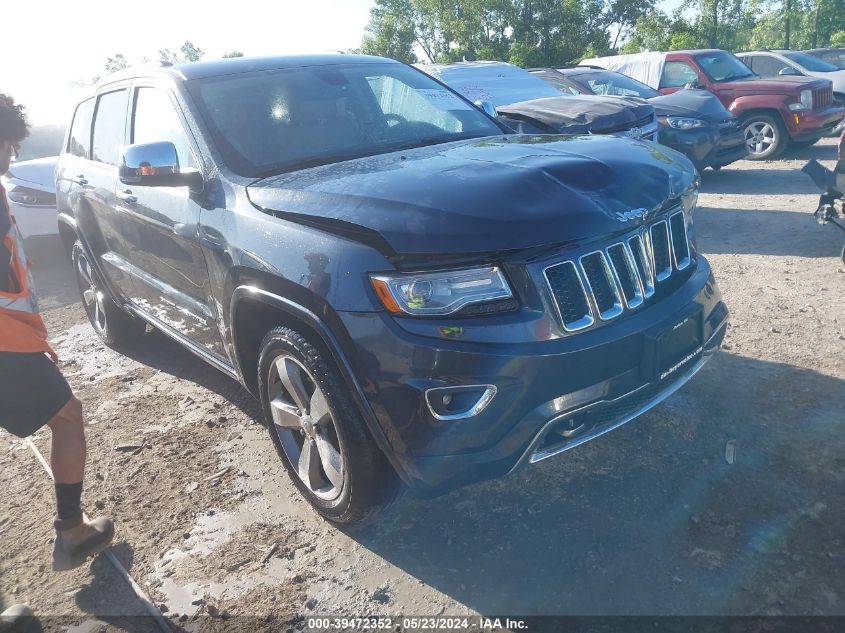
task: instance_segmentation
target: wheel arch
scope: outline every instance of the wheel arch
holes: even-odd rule
[[[385,432],[371,407],[364,388],[353,367],[336,336],[317,314],[285,297],[252,285],[239,285],[232,293],[229,313],[234,359],[245,386],[255,397],[260,398],[257,373],[261,342],[269,330],[279,326],[290,327],[304,336],[322,352],[334,361],[344,383],[349,389],[354,401],[379,449],[383,452],[401,478],[408,483],[410,479],[406,470],[401,464]]]

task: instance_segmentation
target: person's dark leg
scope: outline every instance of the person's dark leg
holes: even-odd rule
[[[114,530],[112,520],[105,518],[85,520],[81,507],[81,498],[86,452],[83,416],[81,403],[72,395],[69,400],[48,423],[52,433],[51,455],[50,460],[54,478],[57,504],[56,536],[53,555],[53,569],[59,571],[73,568],[80,565],[89,557],[107,548],[113,537]]]
[[[81,496],[86,454],[86,446],[81,403],[72,395],[67,403],[48,424],[52,433],[50,463],[54,479],[57,504],[57,512],[59,520],[70,519],[78,515],[81,509]]]

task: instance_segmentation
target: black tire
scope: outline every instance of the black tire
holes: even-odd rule
[[[750,160],[768,160],[777,157],[788,147],[790,141],[781,121],[771,116],[763,114],[752,114],[742,119],[742,127],[744,132],[749,153],[747,157]]]
[[[71,253],[72,261],[84,309],[94,330],[107,345],[117,347],[135,342],[143,336],[146,328],[145,323],[130,315],[117,305],[108,292],[97,272],[89,263],[89,257],[80,241],[75,241]]]
[[[282,326],[269,331],[261,343],[258,367],[258,381],[263,412],[272,441],[289,476],[300,492],[319,514],[333,523],[344,526],[360,524],[385,508],[397,495],[401,487],[398,477],[372,438],[358,409],[336,369],[333,361],[297,331]],[[277,426],[271,404],[273,398],[276,416],[290,416],[290,413],[279,413],[279,398],[287,399],[289,394],[281,377],[280,364],[306,370],[300,375],[308,411],[307,417],[311,417],[316,390],[321,390],[329,411],[307,431],[286,426],[293,418],[287,417]],[[324,433],[330,437],[332,446],[340,455],[342,486],[331,483],[321,452],[317,478],[323,477],[326,485],[318,495],[299,473],[299,469],[309,435]],[[295,466],[289,453],[295,456],[298,447],[300,458]],[[314,430],[329,427],[331,432]],[[297,407],[301,413],[307,407]]]

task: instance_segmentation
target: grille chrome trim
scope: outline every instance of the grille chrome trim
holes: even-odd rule
[[[622,290],[621,294],[627,308],[632,309],[640,306],[644,300],[644,295],[643,286],[634,261],[633,256],[627,243],[620,242],[607,247],[606,251],[617,286]],[[625,287],[618,268],[611,255],[611,249],[621,248],[628,279],[633,283],[632,296],[629,300]]]
[[[620,293],[620,289],[617,283],[615,274],[608,263],[608,259],[603,251],[594,251],[579,257],[579,262],[588,291],[589,298],[592,302],[599,316],[602,321],[608,321],[621,315],[623,311],[622,299]],[[596,292],[591,282],[584,261],[589,258],[596,256],[598,257],[600,261],[600,268],[609,287],[613,294],[614,301],[612,306],[606,310],[602,311],[596,299]]]
[[[643,270],[640,270],[640,265],[637,266],[645,299],[651,298],[655,291],[655,282],[653,269],[653,265],[648,254],[650,249],[647,250],[645,242],[648,238],[648,232],[642,234],[638,234],[628,239],[628,245],[635,258],[635,262],[639,261],[642,266]]]
[[[669,234],[668,223],[664,220],[660,220],[652,225],[649,230],[651,243],[652,265],[655,275],[656,280],[659,282],[668,278],[672,272],[671,240]],[[666,250],[666,266],[658,270],[657,253],[657,248],[658,238],[661,242],[665,240]],[[654,232],[660,230],[660,235],[656,237]]]
[[[565,331],[568,332],[576,332],[592,326],[595,321],[592,311],[591,303],[582,278],[573,261],[565,261],[552,264],[543,269],[543,274],[549,288],[553,288],[552,282],[548,274],[548,270],[561,266],[566,266],[571,267],[571,271],[575,276],[578,281],[588,311],[579,319],[569,322],[566,321],[563,311],[558,301],[557,293],[552,291],[552,298]]]
[[[670,237],[672,258],[676,268],[679,271],[683,270],[689,266],[691,262],[691,255],[687,233],[686,220],[683,210],[673,214],[669,218],[669,233]],[[680,218],[680,230],[683,234],[682,239],[677,239],[675,235],[675,224],[677,224],[676,218]],[[683,251],[684,255],[679,261],[678,256],[679,251]]]
[[[570,333],[590,328],[600,322],[612,321],[628,310],[637,309],[656,293],[658,286],[674,274],[689,269],[693,263],[693,249],[690,243],[685,212],[678,206],[653,223],[600,248],[546,265],[542,270],[545,283],[565,332]]]

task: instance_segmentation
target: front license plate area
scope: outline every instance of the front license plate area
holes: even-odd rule
[[[643,379],[650,381],[659,381],[668,379],[677,374],[683,373],[695,364],[703,353],[703,316],[701,308],[690,311],[667,328],[657,329],[646,334],[642,369]]]

